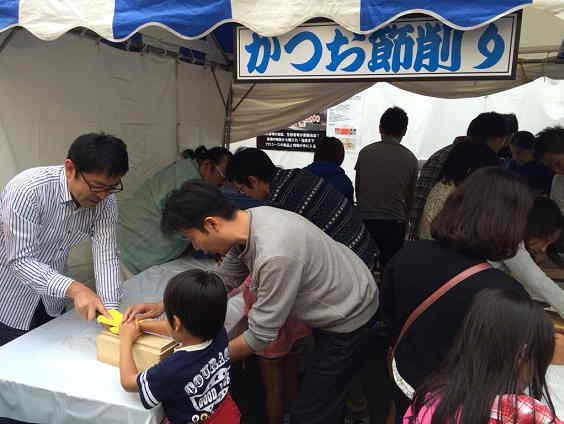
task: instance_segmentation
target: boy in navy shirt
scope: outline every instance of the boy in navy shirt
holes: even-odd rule
[[[169,281],[164,294],[164,308],[167,320],[138,322],[130,321],[122,323],[120,331],[120,374],[122,387],[128,391],[138,391],[143,404],[148,410],[162,403],[167,418],[171,424],[179,423],[236,424],[240,422],[240,415],[237,407],[229,395],[230,375],[230,361],[227,336],[224,326],[227,301],[225,287],[217,275],[202,270],[194,269],[179,274]],[[181,345],[173,354],[147,370],[139,373],[134,362],[132,354],[132,345],[143,330],[159,334],[169,334]]]

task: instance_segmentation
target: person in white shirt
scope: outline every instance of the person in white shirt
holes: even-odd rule
[[[121,282],[119,257],[117,243],[117,206],[114,194],[124,189],[121,179],[128,171],[128,156],[126,146],[122,140],[106,134],[91,133],[80,136],[71,145],[64,165],[33,168],[16,175],[6,186],[0,195],[0,346],[59,315],[63,310],[65,298],[71,298],[77,310],[84,319],[93,320],[98,312],[110,318],[106,308],[118,308],[121,295]],[[64,275],[66,262],[72,247],[89,238],[91,239],[97,290],[98,295],[84,284]]]
[[[547,276],[539,266],[551,245],[557,241],[562,236],[563,217],[559,207],[553,200],[545,197],[537,197],[529,214],[525,239],[520,245],[515,256],[500,262],[491,262],[492,265],[509,273],[522,284],[531,296],[549,304],[564,319],[564,291],[552,279]]]

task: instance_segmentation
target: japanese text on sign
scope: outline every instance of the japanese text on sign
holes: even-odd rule
[[[518,14],[513,14],[475,30],[465,31],[454,30],[438,21],[429,18],[416,20],[401,20],[380,29],[368,35],[354,34],[334,24],[314,24],[304,25],[281,37],[263,37],[245,28],[238,28],[238,55],[237,78],[241,80],[252,79],[270,79],[393,78],[426,77],[511,76],[513,69],[516,33],[518,25]]]

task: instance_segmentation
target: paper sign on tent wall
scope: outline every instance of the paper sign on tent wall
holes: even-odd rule
[[[333,23],[305,24],[280,37],[263,37],[242,26],[236,27],[236,57],[235,78],[239,81],[269,82],[299,80],[393,80],[450,78],[461,79],[509,79],[514,77],[521,21],[521,12],[516,12],[478,29],[467,31],[456,30],[432,18],[400,19],[368,35],[354,34]]]
[[[326,132],[328,137],[336,137],[342,142],[346,152],[355,153],[360,145],[360,137],[363,101],[363,95],[360,93],[341,103],[328,109],[327,114],[327,128]]]

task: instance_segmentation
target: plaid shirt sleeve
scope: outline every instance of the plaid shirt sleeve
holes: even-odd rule
[[[442,168],[451,150],[453,145],[449,145],[433,154],[427,161],[422,168],[417,181],[412,209],[411,208],[409,223],[410,230],[409,239],[415,240],[417,237],[417,228],[428,196],[433,187],[438,181]]]
[[[490,424],[563,424],[563,421],[557,418],[553,413],[548,406],[537,400],[527,395],[504,395],[496,399],[491,410],[490,420]]]

